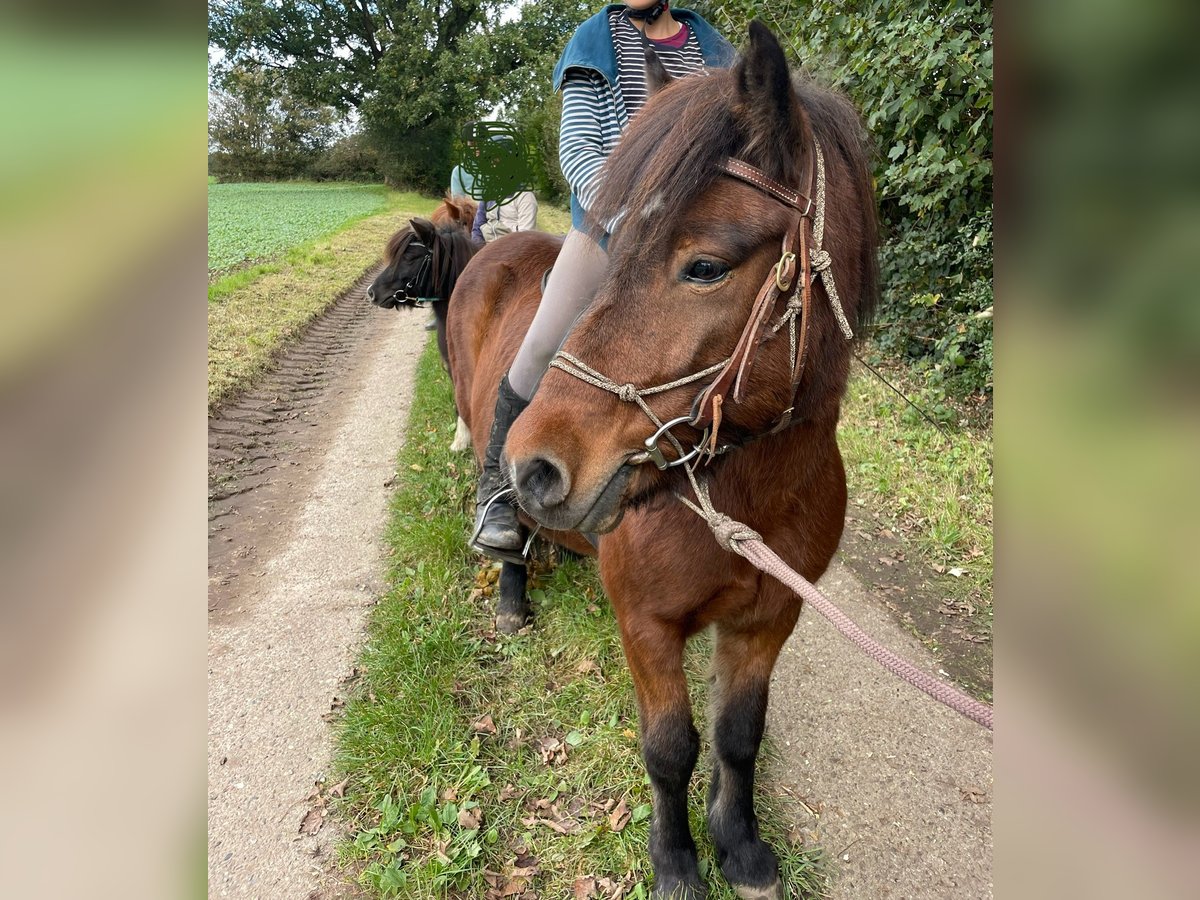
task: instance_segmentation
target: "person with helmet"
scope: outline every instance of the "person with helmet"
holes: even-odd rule
[[[729,67],[734,59],[735,49],[697,13],[670,7],[668,0],[631,0],[607,6],[580,25],[566,46],[553,72],[554,89],[562,91],[559,151],[560,168],[571,189],[572,224],[545,288],[543,299],[511,367],[500,382],[495,414],[477,490],[477,510],[470,546],[486,555],[515,562],[522,562],[525,536],[518,519],[501,459],[509,428],[531,399],[555,352],[595,294],[607,264],[607,235],[598,241],[588,233],[585,217],[598,192],[601,168],[630,122],[650,95],[645,72],[645,51],[652,49],[673,78],[703,73],[704,67]]]

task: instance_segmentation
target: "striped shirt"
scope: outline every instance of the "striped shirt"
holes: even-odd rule
[[[642,35],[623,11],[618,9],[610,12],[609,17],[618,62],[618,77],[627,113],[630,118],[640,110],[648,98],[648,92],[645,75],[645,53]],[[664,41],[649,40],[650,44],[670,75],[675,78],[682,77],[704,67],[704,61],[696,39],[685,24],[681,27],[687,34],[681,46],[673,46],[675,38]]]
[[[644,51],[641,36],[625,15],[622,7],[609,11],[609,21],[618,63],[618,84],[612,85],[595,69],[569,68],[563,82],[563,102],[560,126],[559,158],[562,172],[580,206],[585,210],[590,209],[599,190],[599,173],[608,155],[612,152],[634,113],[641,109],[647,98],[644,64]],[[651,42],[668,72],[675,78],[703,70],[704,61],[694,32],[689,29],[687,40],[680,48],[657,42]]]

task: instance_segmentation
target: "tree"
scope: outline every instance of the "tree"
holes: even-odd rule
[[[318,156],[332,144],[338,135],[337,117],[332,107],[315,105],[293,94],[272,71],[235,66],[224,73],[220,80],[220,89],[210,98],[209,133],[212,175],[243,180],[305,176]]]
[[[521,6],[518,20],[501,23],[502,12],[513,9],[513,0],[319,0],[286,3],[279,0],[215,0],[210,4],[209,43],[225,52],[219,67],[239,66],[276,72],[297,97],[359,114],[366,135],[380,154],[382,167],[392,180],[435,192],[443,190],[456,157],[454,140],[463,124],[482,117],[494,102],[503,101],[518,121],[542,115],[553,96],[549,71],[571,32],[593,10],[591,0],[530,0]],[[528,139],[548,143],[541,123],[525,122]]]
[[[478,60],[480,41],[502,4],[499,0],[355,0],[281,3],[276,0],[219,0],[210,6],[209,42],[225,51],[225,64],[276,72],[296,96],[346,112],[356,110],[395,178],[432,191],[444,186],[450,167],[450,139],[461,122],[479,115],[488,90],[487,55]]]

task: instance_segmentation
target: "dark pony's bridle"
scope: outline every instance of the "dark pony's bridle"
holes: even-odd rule
[[[403,305],[420,306],[423,301],[438,299],[434,297],[428,297],[420,293],[421,287],[425,283],[433,263],[434,250],[419,239],[413,230],[410,240],[405,244],[404,251],[413,245],[424,251],[416,271],[403,280],[398,288],[392,292],[386,300],[398,306]],[[438,286],[431,283],[431,291],[436,293]]]
[[[631,384],[618,384],[560,349],[549,365],[616,395],[623,401],[636,403],[658,428],[644,443],[644,449],[628,459],[631,464],[653,462],[660,470],[682,465],[703,455],[709,459],[761,437],[781,431],[791,425],[795,400],[806,362],[814,274],[821,278],[840,328],[847,339],[854,338],[833,282],[830,256],[822,247],[825,218],[825,166],[820,144],[813,137],[802,190],[797,191],[780,184],[754,166],[732,157],[717,166],[723,174],[751,185],[791,209],[791,219],[783,237],[781,253],[758,292],[745,325],[731,356],[722,362],[663,385],[639,389]],[[789,334],[791,382],[790,402],[766,431],[738,442],[719,443],[723,403],[732,390],[733,401],[738,402],[762,342],[786,326]],[[697,395],[689,414],[662,423],[643,398],[716,375],[713,381]],[[702,438],[688,451],[670,429],[684,424],[702,431]],[[677,457],[668,461],[658,443],[665,438],[675,447]],[[786,302],[785,309],[773,324],[767,319],[782,297]]]

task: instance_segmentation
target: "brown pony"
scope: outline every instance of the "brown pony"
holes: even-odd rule
[[[752,786],[773,665],[800,612],[800,599],[718,545],[709,526],[676,498],[693,496],[682,465],[667,465],[695,446],[715,453],[697,455],[696,478],[707,484],[714,508],[756,529],[775,552],[812,582],[826,570],[842,533],[847,487],[835,433],[850,360],[849,323],[867,315],[877,290],[875,211],[866,141],[858,115],[845,100],[791,74],[779,44],[766,28],[754,22],[747,48],[733,69],[672,83],[651,97],[608,162],[595,220],[619,223],[610,245],[610,273],[507,438],[509,473],[525,512],[551,529],[599,532],[600,573],[615,611],[639,703],[642,752],[655,797],[649,851],[655,870],[654,898],[705,896],[686,810],[687,787],[700,749],[682,663],[687,638],[710,626],[714,634],[712,709],[713,776],[706,809],[722,872],[742,898],[783,898],[776,857],[759,836]],[[537,279],[556,253],[552,241],[530,235],[525,241],[507,239],[482,252],[460,283],[450,330],[455,388],[480,450],[500,380],[538,303]],[[739,357],[745,360],[732,390],[725,373],[698,378]],[[790,191],[817,195],[818,180],[824,183],[817,215]],[[730,158],[747,163],[748,178],[729,174]]]

